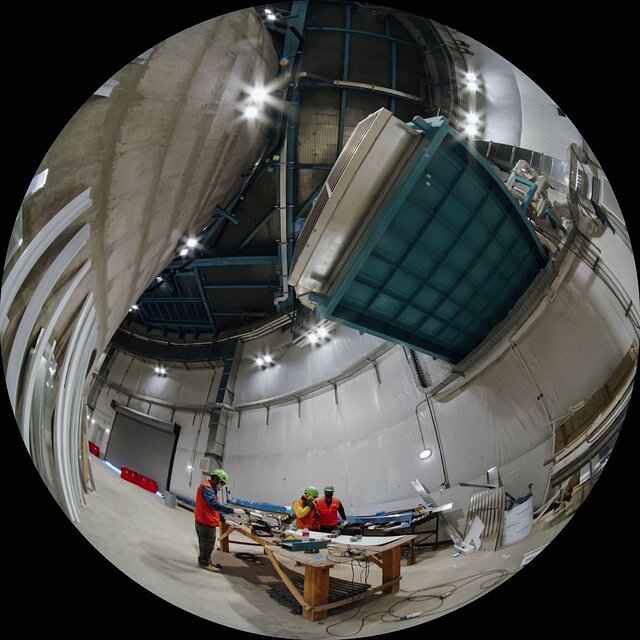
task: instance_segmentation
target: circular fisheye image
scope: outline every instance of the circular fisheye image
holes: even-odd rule
[[[450,24],[397,7],[331,0],[298,0],[242,8],[207,19],[159,41],[95,84],[38,163],[7,237],[0,301],[0,340],[7,395],[17,442],[39,483],[28,502],[53,505],[92,563],[115,572],[115,584],[136,583],[171,611],[225,632],[284,638],[348,638],[423,632],[472,608],[481,626],[484,596],[499,596],[558,545],[608,463],[628,414],[637,366],[640,322],[637,274],[628,226],[604,167],[570,117],[536,82],[491,47]],[[597,547],[598,530],[619,527],[605,500],[585,536]],[[107,604],[89,593],[87,574],[71,576],[99,620]],[[36,531],[28,553],[41,565],[43,543]],[[563,602],[550,577],[545,608]],[[527,617],[537,603],[518,604]]]

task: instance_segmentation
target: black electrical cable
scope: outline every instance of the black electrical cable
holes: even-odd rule
[[[367,614],[358,620],[362,605],[358,608],[352,617],[332,624],[325,628],[326,633],[333,637],[347,637],[359,634],[363,630],[366,619],[378,615],[380,622],[393,622],[431,615],[437,611],[441,611],[445,600],[458,590],[463,588],[481,578],[486,578],[479,586],[480,590],[491,589],[503,582],[511,573],[502,569],[495,569],[468,576],[449,582],[413,591],[398,589],[404,593],[409,593],[409,596],[393,603],[389,608],[383,611],[377,611]],[[393,612],[400,606],[408,602],[432,601],[437,601],[437,605],[429,611],[424,611],[411,614],[399,615]],[[355,621],[359,621],[359,626],[357,630],[341,634],[332,632],[331,628]],[[460,608],[479,597],[477,594],[461,603],[457,603],[446,609],[446,611]],[[443,593],[436,594],[423,592],[443,589]]]

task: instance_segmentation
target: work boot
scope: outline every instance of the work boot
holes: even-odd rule
[[[198,567],[208,570],[212,572],[218,573],[220,572],[220,568],[214,564],[213,563],[205,564],[198,563]]]

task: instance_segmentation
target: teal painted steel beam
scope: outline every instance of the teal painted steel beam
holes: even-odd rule
[[[414,42],[404,40],[382,34],[349,28],[329,27],[307,27],[307,31],[318,31],[347,33],[350,35],[355,35],[368,37],[387,40],[397,43],[397,44],[411,48],[422,48]]]
[[[397,43],[393,40],[391,43],[391,87],[393,90],[397,90]],[[390,22],[388,14],[385,18],[385,33],[389,38],[390,34]],[[392,113],[395,113],[396,107],[396,100],[393,96],[390,101],[390,109]]]
[[[195,303],[202,302],[202,299],[198,297],[172,297],[151,296],[147,297],[142,297],[138,300],[138,304],[143,303],[143,304],[164,303]]]
[[[202,274],[199,269],[195,269],[195,274],[196,280],[201,297],[201,301],[204,305],[205,311],[211,327],[216,334],[218,333],[217,326],[213,317],[207,296],[204,286]]]
[[[216,205],[216,212],[233,223],[237,225],[239,222],[239,218],[218,205],[217,207]]]
[[[248,282],[244,283],[209,283],[204,285],[204,289],[241,289],[264,288],[271,288],[276,289],[280,286],[276,283],[269,283],[261,282],[263,283],[253,282]]]
[[[274,265],[278,263],[278,255],[233,255],[227,256],[206,257],[196,258],[186,264],[180,261],[173,261],[166,269],[178,269],[183,266],[183,272],[188,269],[227,266],[260,265]]]
[[[345,24],[346,24],[343,54],[343,59],[342,80],[348,80],[350,42],[351,10],[351,5],[347,4],[345,8]],[[344,143],[344,123],[346,112],[347,90],[341,87],[340,94],[340,105],[338,129],[337,156],[341,153]]]
[[[268,222],[274,214],[278,211],[278,207],[274,207],[258,224],[244,239],[238,248],[239,252],[240,251],[244,250],[251,241],[257,234]]]

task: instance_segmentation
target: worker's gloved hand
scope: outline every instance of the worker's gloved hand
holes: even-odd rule
[[[318,519],[320,518],[320,514],[316,511],[314,514],[314,518]]]
[[[244,511],[242,509],[234,508],[233,511],[233,515],[239,516],[243,516],[244,515]]]

